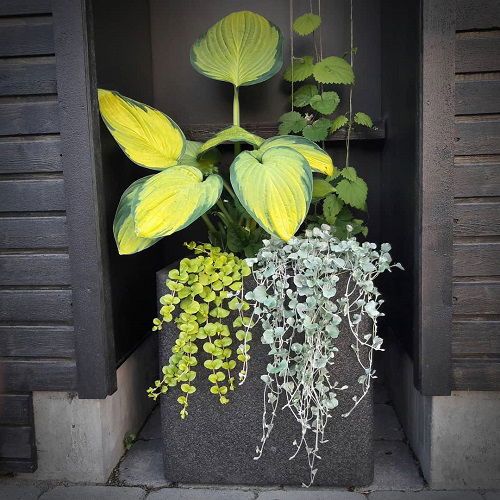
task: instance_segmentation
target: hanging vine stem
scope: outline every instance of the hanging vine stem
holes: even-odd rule
[[[350,143],[350,139],[352,127],[352,104],[353,84],[351,84],[349,92],[349,119],[347,132],[346,145],[346,156],[345,167],[349,166]],[[350,0],[350,63],[353,70],[354,70],[354,48],[353,25],[353,0]]]
[[[379,251],[375,244],[367,242],[361,244],[353,237],[341,241],[333,235],[330,226],[322,224],[321,228],[307,229],[304,237],[294,237],[285,243],[276,239],[267,240],[255,259],[247,259],[257,285],[253,290],[244,295],[251,305],[263,330],[261,342],[268,345],[270,358],[266,371],[261,377],[265,385],[261,443],[257,446],[255,460],[261,457],[279,411],[289,410],[302,429],[292,443],[295,449],[290,459],[294,459],[301,450],[305,450],[310,471],[308,486],[313,483],[317,470],[316,465],[321,444],[327,442],[325,434],[328,422],[341,402],[345,411],[341,417],[348,417],[369,392],[372,379],[376,377],[373,367],[373,351],[382,350],[382,340],[377,333],[377,318],[382,315],[378,310],[383,301],[374,283],[379,274],[401,265],[391,263],[390,245],[382,244]],[[336,370],[336,361],[350,354],[345,350],[339,350],[336,337],[350,333],[353,337],[351,346],[360,369],[357,381],[359,386],[349,380],[350,387],[338,380],[342,373]]]

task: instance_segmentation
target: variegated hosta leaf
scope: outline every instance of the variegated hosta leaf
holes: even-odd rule
[[[133,100],[121,95],[117,92],[99,89],[98,94],[100,111],[104,122],[119,145],[128,157],[138,165],[155,170],[160,170],[175,165],[178,159],[184,151],[185,139],[183,132],[171,119],[161,112],[151,107]]]
[[[159,240],[159,238],[150,239],[148,238],[142,238],[136,235],[134,220],[132,214],[132,204],[137,191],[141,188],[144,183],[154,175],[150,175],[140,179],[131,184],[123,194],[118,205],[113,225],[113,231],[119,254],[126,255],[136,253],[151,246]]]
[[[197,167],[181,165],[172,167],[147,179],[136,192],[132,208],[137,236],[145,238],[157,238],[169,235],[187,226],[202,215],[217,202],[222,190],[222,179],[217,175],[211,175],[204,180],[201,172]]]
[[[232,13],[222,19],[213,26],[192,45],[191,52],[191,63],[196,70],[207,77],[232,83],[237,87],[256,84],[270,78],[279,71],[282,65],[282,36],[280,30],[263,17],[255,13],[246,11]]]
[[[181,165],[189,165],[197,167],[205,174],[217,172],[217,165],[220,160],[220,152],[215,148],[214,148],[200,155],[200,149],[203,143],[195,141],[191,141],[187,140],[184,153],[178,162]]]
[[[263,152],[259,151],[243,152],[238,155],[233,162],[230,169],[231,184],[239,200],[245,208],[252,216],[267,232],[287,241],[294,235],[306,217],[312,197],[312,174],[308,164],[303,156],[289,147],[275,147]]]
[[[292,148],[304,156],[311,169],[329,176],[333,175],[334,168],[332,159],[328,153],[321,148],[315,143],[303,137],[292,135],[285,135],[281,136],[278,136],[268,139],[259,147],[259,151],[263,152],[276,147],[287,147]]]
[[[264,142],[264,139],[247,131],[243,128],[239,126],[232,126],[219,132],[213,137],[204,143],[198,152],[202,153],[225,142],[244,142],[254,146],[258,146]]]

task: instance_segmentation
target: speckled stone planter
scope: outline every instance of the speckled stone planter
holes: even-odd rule
[[[250,485],[299,485],[310,480],[306,452],[302,450],[294,460],[288,460],[295,450],[291,443],[300,435],[300,426],[287,410],[279,413],[261,459],[254,461],[256,446],[260,445],[264,386],[259,375],[266,373],[266,366],[269,361],[268,346],[259,342],[262,331],[258,325],[253,330],[248,377],[245,383],[229,395],[231,402],[226,405],[220,405],[216,396],[209,393],[209,383],[203,367],[199,367],[195,383],[198,391],[190,398],[189,415],[185,421],[180,419],[176,392],[161,397],[161,415],[165,479],[174,482],[207,484]],[[319,448],[322,459],[316,462],[318,470],[314,485],[319,486],[365,486],[373,481],[373,405],[371,392],[347,419],[340,415],[351,407],[341,401],[349,401],[355,393],[348,388],[328,423],[326,437],[330,441]],[[337,340],[337,345],[342,355],[337,356],[334,369],[340,383],[358,388],[359,366],[351,348],[352,336],[344,325]],[[160,336],[160,367],[167,363],[177,334],[175,324],[166,324]],[[174,265],[157,273],[157,289],[159,298],[168,291],[165,285],[168,272]],[[248,289],[252,288],[252,278],[248,277]],[[230,324],[234,318],[230,316],[224,320]],[[371,330],[366,323],[367,333]]]

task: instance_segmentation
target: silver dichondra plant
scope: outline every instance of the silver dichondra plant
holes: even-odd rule
[[[252,267],[257,286],[244,297],[254,305],[254,317],[263,324],[262,343],[269,345],[270,362],[267,366],[267,373],[261,376],[264,383],[263,435],[255,459],[259,458],[263,452],[266,441],[272,431],[274,419],[280,407],[291,411],[303,431],[293,443],[296,448],[293,458],[305,447],[310,468],[310,485],[316,475],[315,460],[319,458],[319,445],[325,441],[325,429],[332,412],[339,404],[339,395],[349,387],[335,379],[335,358],[346,354],[338,351],[336,343],[341,323],[347,323],[352,340],[351,346],[359,364],[359,394],[353,397],[350,409],[341,416],[347,417],[368,393],[372,379],[376,377],[373,367],[373,352],[382,349],[382,339],[377,334],[377,318],[383,315],[379,310],[382,300],[374,282],[378,275],[394,267],[402,268],[401,264],[391,264],[390,245],[385,243],[377,251],[377,245],[369,242],[359,243],[353,236],[343,241],[335,237],[329,225],[306,230],[304,237],[293,237],[287,243],[277,239],[267,240],[255,259],[246,259]],[[366,334],[366,328],[360,329],[361,323],[368,320],[371,324],[371,333]]]

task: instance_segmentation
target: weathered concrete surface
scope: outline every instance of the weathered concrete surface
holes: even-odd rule
[[[116,487],[108,486],[71,486],[67,487],[59,486],[41,496],[41,500],[142,500],[146,497],[146,492],[139,488]]]
[[[163,444],[159,438],[145,441],[141,440],[136,442],[126,455],[119,467],[118,479],[120,483],[128,486],[143,485],[153,488],[169,486],[169,481],[165,479],[162,456]]]
[[[360,493],[344,491],[320,490],[307,490],[303,489],[289,490],[282,491],[268,491],[260,492],[256,500],[366,500],[366,497]]]
[[[255,496],[253,492],[249,491],[222,489],[188,488],[168,488],[152,492],[148,495],[148,500],[254,500]]]
[[[43,479],[64,480],[76,482],[106,482],[110,474],[124,452],[123,439],[127,431],[138,432],[153,407],[153,402],[146,394],[146,389],[154,378],[157,355],[157,337],[151,336],[117,369],[117,391],[105,399],[80,399],[74,394],[62,392],[34,392],[33,399],[38,457],[38,468],[34,473],[18,475],[27,479]]]
[[[161,398],[165,472],[167,479],[173,482],[211,484],[298,485],[309,482],[309,468],[305,451],[301,451],[293,461],[288,459],[294,452],[293,441],[300,437],[301,429],[289,411],[280,412],[275,420],[274,427],[263,454],[259,460],[254,460],[256,446],[260,444],[264,385],[260,378],[269,362],[269,346],[260,343],[262,332],[258,326],[253,329],[249,375],[244,385],[229,395],[231,402],[226,405],[220,405],[217,398],[209,392],[210,384],[201,362],[196,382],[197,392],[190,397],[189,416],[184,421],[179,418],[178,389]],[[340,402],[329,422],[325,437],[329,442],[321,445],[320,452],[321,459],[314,463],[318,470],[315,481],[316,486],[328,485],[345,486],[370,484],[373,478],[373,405],[371,392],[347,419],[340,415],[350,408],[351,398],[358,389],[359,366],[351,346],[353,338],[344,321],[337,343],[340,353],[334,366],[334,379],[350,387],[339,396]],[[160,364],[166,364],[171,354],[171,348],[177,336],[175,324],[166,324],[160,338]],[[159,297],[167,292],[165,284],[168,269],[157,274]],[[371,327],[368,322],[361,326],[371,332]],[[225,321],[232,322],[233,317],[229,316]],[[338,289],[341,294],[342,283]]]
[[[423,490],[416,492],[408,491],[404,492],[400,491],[382,491],[370,493],[368,496],[368,500],[483,500],[483,499],[480,493],[465,491],[435,491]]]
[[[419,459],[424,476],[433,489],[500,489],[500,399],[500,392],[454,392],[449,396],[423,396],[415,388],[413,382],[413,367],[410,359],[405,353],[393,346],[389,351],[390,367],[387,379],[391,389],[391,395],[399,417],[413,450]]]
[[[15,484],[0,484],[0,500],[37,500],[42,492],[41,488],[36,486]]]
[[[444,489],[459,488],[474,489],[478,488],[489,489],[500,488],[500,392],[454,392],[448,397],[433,397],[432,412],[432,422],[431,469],[430,482],[435,489]]]
[[[374,436],[376,440],[402,440],[404,436],[401,425],[392,406],[387,404],[377,404],[375,414],[375,431]]]
[[[374,481],[366,490],[417,490],[424,488],[424,483],[414,459],[407,445],[400,441],[375,441],[375,470]]]

